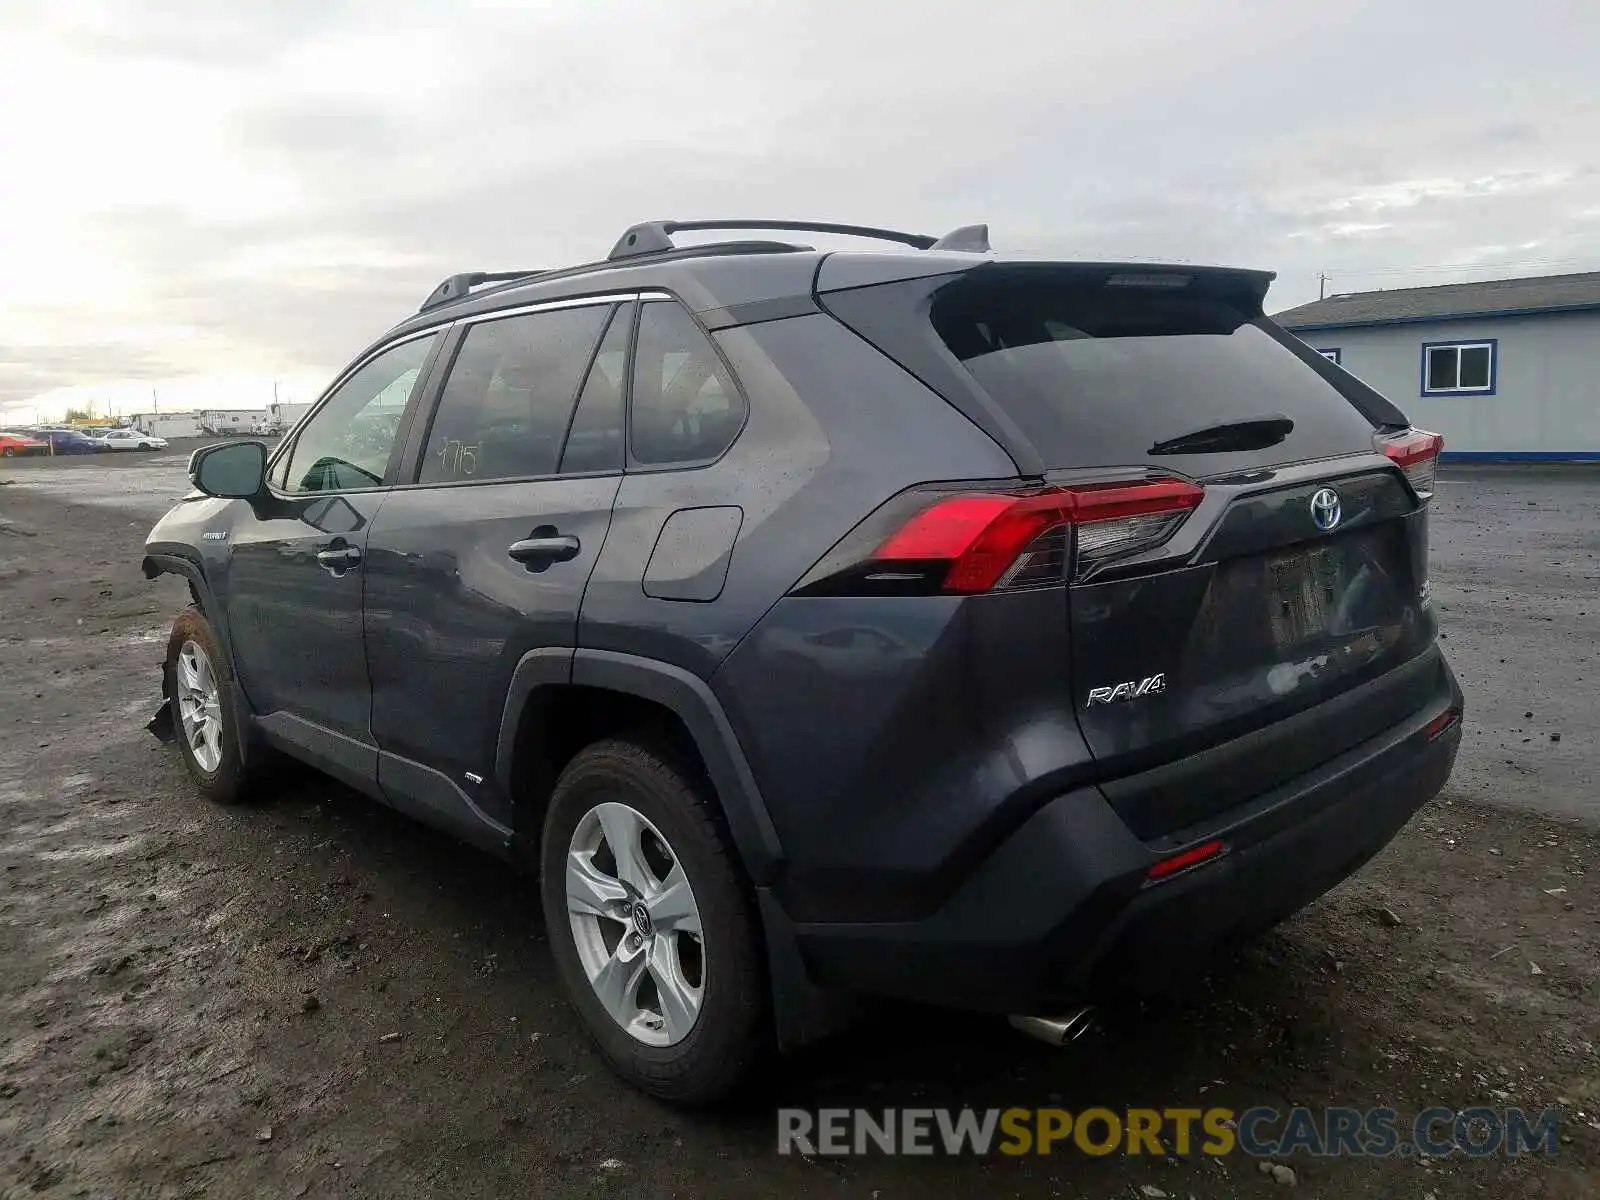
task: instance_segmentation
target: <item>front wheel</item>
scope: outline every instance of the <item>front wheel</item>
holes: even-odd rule
[[[551,797],[541,844],[541,893],[550,945],[570,998],[601,1053],[621,1076],[647,1092],[679,1104],[704,1104],[723,1098],[742,1082],[767,1044],[765,993],[755,916],[709,790],[665,755],[629,741],[603,741],[582,750],[565,769]]]
[[[165,670],[165,691],[172,708],[178,743],[187,768],[204,795],[217,803],[233,803],[243,795],[245,777],[239,731],[231,698],[231,667],[210,624],[198,608],[191,606],[178,616],[170,633]]]

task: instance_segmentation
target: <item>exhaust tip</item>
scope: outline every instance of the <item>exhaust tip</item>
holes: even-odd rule
[[[1051,1045],[1059,1047],[1072,1043],[1096,1028],[1095,1010],[1088,1005],[1067,1014],[1056,1016],[1022,1015],[1011,1015],[1008,1019],[1012,1027],[1022,1033]]]

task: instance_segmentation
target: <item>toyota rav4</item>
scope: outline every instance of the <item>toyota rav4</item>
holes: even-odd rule
[[[183,576],[194,598],[172,629],[155,731],[175,740],[202,793],[234,802],[269,750],[301,759],[407,814],[539,872],[545,930],[572,1003],[603,1054],[632,1083],[678,1102],[705,1102],[732,1089],[769,1045],[790,1049],[823,1035],[862,997],[898,998],[1008,1015],[1028,1030],[1066,1037],[1093,1000],[1182,978],[1221,945],[1268,928],[1360,867],[1446,782],[1459,744],[1462,696],[1438,646],[1428,578],[1428,514],[1441,440],[1263,315],[1270,273],[1234,269],[1012,260],[992,254],[982,225],[937,238],[862,227],[742,220],[648,223],[629,229],[604,261],[568,269],[451,276],[408,318],[359,355],[280,445],[236,441],[198,450],[188,468],[194,488],[150,533],[143,570]],[[699,229],[790,229],[878,238],[901,246],[861,253],[751,240],[678,247],[672,234]]]

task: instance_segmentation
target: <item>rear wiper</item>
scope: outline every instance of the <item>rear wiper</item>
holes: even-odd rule
[[[1281,443],[1294,428],[1294,422],[1283,414],[1271,414],[1217,424],[1155,443],[1148,451],[1151,455],[1204,453],[1259,450]]]

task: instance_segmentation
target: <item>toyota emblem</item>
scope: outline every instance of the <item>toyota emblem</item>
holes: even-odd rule
[[[1333,488],[1325,487],[1316,491],[1311,498],[1309,507],[1312,520],[1318,529],[1323,532],[1329,532],[1339,525],[1342,516],[1340,496]]]

